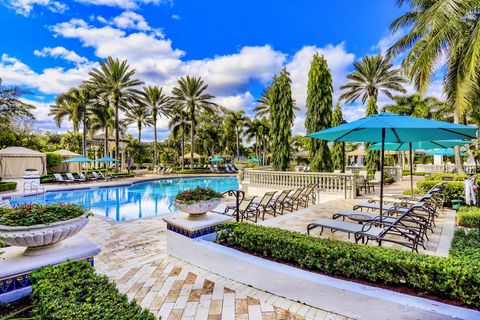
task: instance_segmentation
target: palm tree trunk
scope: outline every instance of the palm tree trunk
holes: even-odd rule
[[[185,156],[185,133],[183,128],[182,130],[181,148],[181,166],[183,171],[185,167],[184,154]]]
[[[239,130],[237,125],[236,130],[236,150],[237,162],[239,159]]]
[[[83,148],[83,157],[87,157],[87,133],[86,120],[86,116],[84,113],[83,128],[83,135],[82,140]]]
[[[138,140],[140,144],[141,142],[141,129],[142,123],[140,122],[137,123],[138,131]]]
[[[456,146],[454,147],[455,153],[455,164],[458,170],[458,173],[465,173],[462,160],[460,154],[460,150],[458,146]],[[455,124],[459,124],[460,122],[460,117],[458,113],[458,111],[454,111],[454,122]]]
[[[193,154],[194,154],[194,116],[194,112],[192,109],[191,115],[191,119],[190,138],[191,142],[190,159],[190,169],[193,170],[194,164]]]
[[[157,138],[156,123],[157,121],[155,113],[153,116],[154,135],[154,153],[153,162],[153,166],[154,168],[157,164]]]
[[[120,149],[119,140],[119,106],[118,99],[116,95],[113,95],[112,99],[114,104],[115,112],[115,148],[116,146],[115,154],[115,158],[119,160],[119,147]],[[119,172],[119,162],[116,162],[115,169],[116,172]]]
[[[109,156],[108,137],[108,127],[107,125],[104,129],[105,135],[104,142],[105,148],[104,152],[104,156],[107,157]]]

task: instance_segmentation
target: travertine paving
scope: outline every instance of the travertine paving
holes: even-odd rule
[[[166,225],[160,217],[115,224],[94,217],[84,230],[83,234],[100,246],[102,251],[95,261],[97,272],[104,274],[116,282],[119,289],[163,319],[331,319],[346,319],[345,317],[276,296],[219,276],[169,256],[166,252]]]

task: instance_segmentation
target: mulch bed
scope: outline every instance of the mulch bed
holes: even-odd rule
[[[5,319],[16,318],[14,319],[23,318],[30,318],[34,316],[32,309],[32,301],[29,295],[26,297],[11,303],[5,304],[0,304],[0,319]]]

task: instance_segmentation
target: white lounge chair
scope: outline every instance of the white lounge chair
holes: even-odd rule
[[[62,175],[58,173],[55,173],[54,176],[56,180],[56,182],[63,183],[70,183],[75,181],[73,180],[68,180],[64,179]]]

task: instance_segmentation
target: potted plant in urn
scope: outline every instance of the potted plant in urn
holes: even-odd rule
[[[222,198],[222,194],[212,189],[208,188],[203,188],[198,186],[193,189],[188,189],[176,195],[174,202],[175,206],[181,211],[189,214],[189,218],[196,218],[200,217],[217,207],[220,203],[220,199]]]
[[[76,205],[59,203],[61,204],[42,205],[38,204],[26,204],[17,206],[13,208],[0,208],[0,240],[8,245],[26,247],[32,251],[31,249],[40,249],[55,244],[76,234],[88,223],[88,217],[92,215],[90,212]]]

